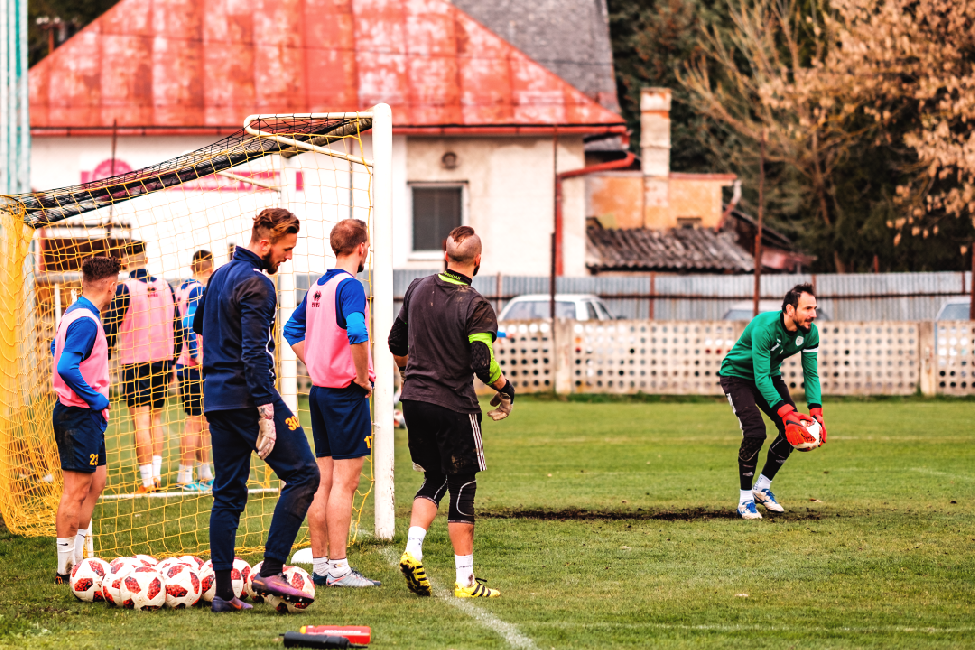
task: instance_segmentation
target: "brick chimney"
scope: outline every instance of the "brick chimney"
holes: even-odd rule
[[[643,216],[644,226],[656,230],[667,228],[670,224],[669,206],[670,200],[669,194],[670,126],[671,91],[666,88],[644,87],[641,91],[640,103],[641,113],[641,164],[643,175],[644,212]]]

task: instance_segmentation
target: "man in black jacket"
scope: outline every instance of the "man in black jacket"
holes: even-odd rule
[[[509,415],[515,392],[494,358],[493,347],[498,327],[493,307],[471,285],[481,263],[481,241],[472,228],[464,225],[453,230],[447,238],[445,256],[446,272],[413,281],[406,293],[402,309],[390,332],[389,347],[405,379],[401,396],[409,437],[409,448],[415,469],[425,472],[425,479],[414,500],[407,547],[399,563],[410,590],[419,595],[430,595],[430,586],[422,564],[422,545],[426,532],[436,516],[440,501],[449,491],[448,530],[455,552],[455,597],[498,597],[501,592],[486,587],[473,571],[473,549],[475,474],[486,469],[481,436],[481,411],[473,388],[472,375],[499,391],[491,403],[499,407],[487,414],[496,421]]]
[[[289,410],[275,388],[274,356],[275,286],[262,270],[274,275],[281,263],[291,259],[300,225],[295,215],[282,208],[267,208],[255,217],[249,247],[236,249],[232,261],[214,272],[194,315],[194,331],[204,337],[204,413],[210,426],[215,475],[209,539],[217,588],[212,607],[213,612],[235,611],[252,608],[234,596],[231,578],[236,532],[241,514],[247,502],[251,452],[256,451],[284,483],[270,525],[261,573],[252,580],[256,593],[278,596],[287,602],[308,604],[315,600],[292,586],[280,574],[321,479],[316,462],[297,417]]]

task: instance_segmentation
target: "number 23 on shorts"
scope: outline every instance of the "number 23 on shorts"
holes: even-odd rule
[[[95,466],[97,465],[98,455],[96,454],[90,454],[90,465]]]

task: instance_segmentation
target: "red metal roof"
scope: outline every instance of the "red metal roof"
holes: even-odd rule
[[[622,124],[621,116],[606,110],[445,0],[123,0],[30,70],[31,125],[35,130],[111,128],[114,119],[120,128],[185,129],[239,126],[248,114],[361,110],[382,101],[391,104],[395,126],[420,131],[508,127],[515,130],[558,123],[560,129]]]

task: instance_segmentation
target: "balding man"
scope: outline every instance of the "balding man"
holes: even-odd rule
[[[495,362],[492,345],[497,336],[497,318],[491,304],[470,286],[481,264],[481,241],[472,228],[462,225],[451,232],[446,242],[446,272],[413,281],[405,295],[402,308],[390,332],[389,347],[405,379],[401,395],[408,432],[409,449],[415,469],[425,472],[425,479],[414,499],[406,549],[399,563],[411,592],[422,596],[431,594],[422,561],[422,543],[445,493],[449,493],[448,530],[455,553],[455,597],[498,597],[501,592],[486,587],[473,571],[473,547],[475,474],[486,469],[481,438],[481,411],[473,387],[472,374],[498,391],[491,404],[499,407],[487,414],[496,421],[509,415],[515,390]]]

